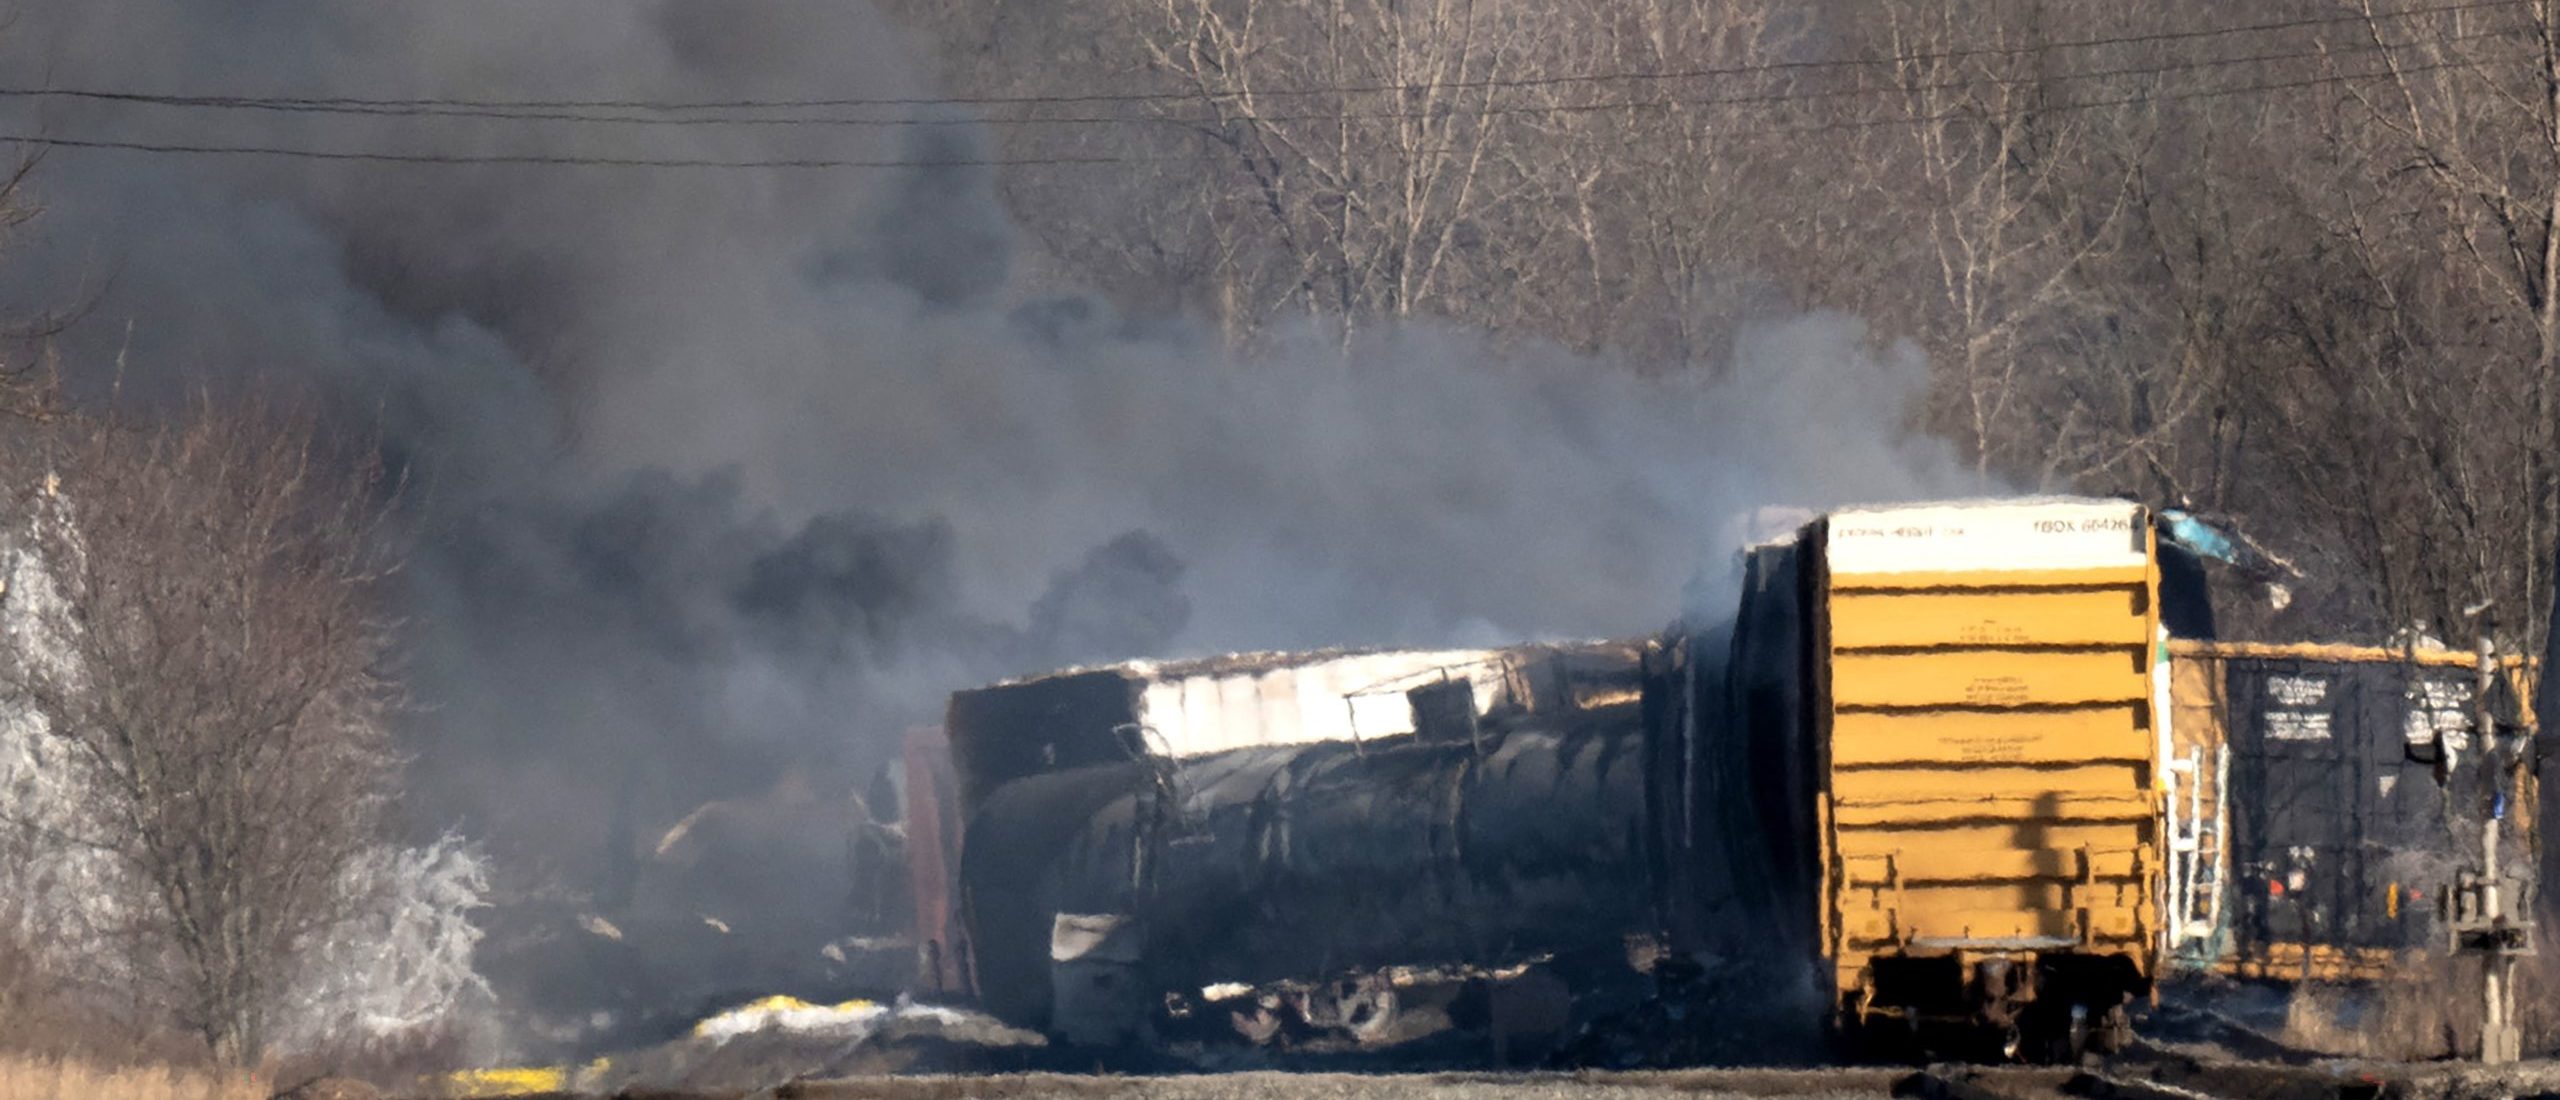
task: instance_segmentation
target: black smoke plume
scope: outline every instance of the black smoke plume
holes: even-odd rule
[[[825,929],[862,902],[822,871],[843,853],[816,839],[741,869],[686,853],[721,828],[823,837],[912,723],[932,720],[949,689],[1068,663],[1267,647],[1465,643],[1644,632],[1675,614],[1682,583],[1729,551],[1747,508],[1947,491],[1963,481],[1902,426],[1924,365],[1842,317],[1814,314],[1755,327],[1710,374],[1651,380],[1624,366],[1427,323],[1373,328],[1349,349],[1315,326],[1250,355],[1229,354],[1205,329],[1132,322],[1087,296],[1028,284],[988,167],[1000,148],[968,125],[755,127],[186,108],[54,98],[0,106],[8,131],[149,142],[491,156],[885,160],[946,166],[831,170],[385,163],[53,149],[34,182],[46,213],[0,256],[0,310],[82,310],[57,347],[79,393],[131,402],[280,386],[313,399],[352,437],[378,441],[408,477],[407,669],[421,702],[406,727],[419,827],[457,826],[488,844],[510,887],[490,949],[530,963],[497,968],[511,998],[567,1008],[611,995],[678,1001],[707,992],[671,963],[643,981],[566,922],[580,914],[703,928],[752,911]],[[0,31],[0,56],[23,83],[178,93],[472,99],[705,100],[926,95],[918,45],[862,4],[763,0],[463,0],[434,4],[91,0],[37,5]],[[712,799],[736,800],[736,814],[688,817]]]

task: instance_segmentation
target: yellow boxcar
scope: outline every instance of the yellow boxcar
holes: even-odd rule
[[[2155,549],[2148,511],[2135,503],[2074,497],[1841,510],[1815,523],[1806,536],[1817,563],[1812,611],[1821,890],[1820,933],[1844,1022],[1870,1033],[1943,1028],[2007,1054],[2060,1055],[2129,1038],[2125,1005],[2148,990],[2157,955],[2160,788],[2154,773],[2160,750],[2153,668],[2160,640]]]

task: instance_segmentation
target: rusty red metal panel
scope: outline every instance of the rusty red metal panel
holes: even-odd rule
[[[911,729],[904,740],[906,852],[916,913],[919,991],[932,994],[972,994],[966,934],[956,916],[951,868],[959,848],[959,831],[954,796],[956,786],[947,739],[941,726],[922,726]]]

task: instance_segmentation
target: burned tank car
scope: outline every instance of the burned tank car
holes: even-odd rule
[[[962,881],[983,1003],[1001,1018],[1098,1045],[1139,1038],[1168,1002],[1198,1004],[1212,988],[1243,994],[1200,1014],[1261,1040],[1277,1029],[1326,1025],[1366,1039],[1392,1031],[1400,986],[1494,974],[1538,960],[1576,988],[1614,979],[1642,985],[1628,961],[1629,939],[1655,929],[1658,861],[1638,646],[1323,655],[1088,672],[990,690],[1010,697],[954,698],[955,742],[978,741],[979,759],[1052,759],[1115,751],[1122,757],[981,785],[963,852]],[[1096,705],[1114,676],[1126,702]],[[985,751],[999,737],[1016,738],[1010,754]],[[1330,729],[1309,715],[1340,715]]]
[[[1234,750],[1162,768],[1138,763],[1023,781],[998,792],[977,819],[989,829],[1082,818],[1081,826],[1054,839],[1041,868],[1023,866],[1022,852],[976,848],[964,861],[964,888],[980,937],[980,974],[990,1007],[1009,1017],[1100,1043],[1169,992],[1189,996],[1211,986],[1374,975],[1393,966],[1500,968],[1540,958],[1623,954],[1626,934],[1650,927],[1638,734],[1629,706],[1564,729],[1513,729],[1458,743],[1398,737],[1371,746],[1346,743]],[[1372,995],[1369,1019],[1344,1021],[1360,1029],[1381,1025],[1393,1005]]]
[[[1748,1017],[1793,1040],[1829,1022],[1852,1038],[1932,1034],[1931,1048],[1989,1056],[2066,1055],[2123,1042],[2129,1005],[2155,973],[2160,845],[2152,706],[2159,584],[2147,512],[2128,501],[2044,499],[1843,510],[1745,555],[1738,611],[1644,644],[1589,649],[1308,655],[1081,672],[954,696],[949,729],[973,814],[962,867],[983,999],[1000,1015],[1084,1042],[1138,1035],[1156,1004],[1219,985],[1376,979],[1384,968],[1507,969],[1540,958],[1588,1016],[1611,948],[1644,939],[1666,984],[1620,1031],[1711,1032]],[[1767,1045],[1698,1058],[1790,1056]],[[1673,990],[1664,970],[1710,975]]]

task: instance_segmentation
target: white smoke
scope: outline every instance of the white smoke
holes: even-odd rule
[[[477,968],[476,950],[483,934],[470,918],[488,904],[489,880],[485,857],[463,838],[449,835],[421,847],[373,847],[346,870],[341,889],[362,904],[312,944],[300,972],[306,979],[288,994],[275,1025],[276,1041],[284,1050],[322,1050],[344,1043],[436,1035],[484,1017],[495,996]]]
[[[0,911],[9,918],[6,933],[44,977],[65,985],[129,989],[137,973],[116,934],[132,924],[130,880],[114,855],[87,841],[92,799],[73,745],[52,735],[45,715],[20,701],[0,697],[0,824]],[[50,662],[53,670],[68,671],[73,658],[48,625],[59,621],[60,591],[45,567],[23,548],[33,540],[34,525],[63,522],[48,494],[11,497],[38,501],[36,512],[8,523],[0,540],[0,630],[12,659]]]

